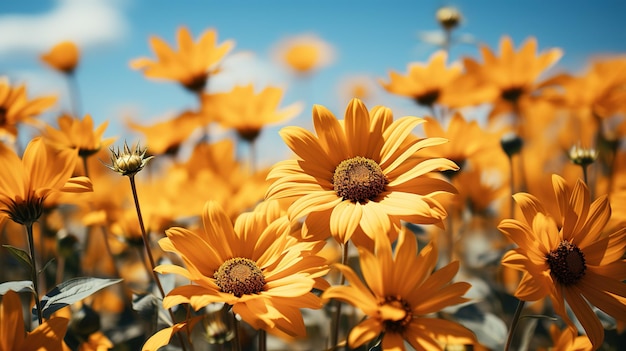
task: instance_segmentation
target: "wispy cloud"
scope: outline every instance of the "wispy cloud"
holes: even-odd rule
[[[48,12],[40,14],[6,14],[0,16],[0,51],[5,55],[14,53],[35,52],[42,52],[49,49],[53,45],[62,40],[73,40],[82,48],[112,43],[122,38],[129,26],[120,9],[122,3],[117,0],[57,0],[56,5]]]

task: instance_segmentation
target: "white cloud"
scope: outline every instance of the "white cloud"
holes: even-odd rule
[[[77,43],[82,48],[112,43],[120,39],[127,32],[128,24],[120,10],[121,2],[116,0],[57,0],[56,5],[48,12],[41,14],[7,14],[0,16],[0,51],[5,55],[13,53],[30,52],[44,52],[60,41],[71,40]]]

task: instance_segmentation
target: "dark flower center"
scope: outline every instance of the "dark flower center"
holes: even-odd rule
[[[3,210],[3,212],[7,213],[10,219],[19,224],[24,225],[28,225],[33,223],[37,221],[42,214],[44,210],[43,202],[45,198],[33,198],[29,197],[27,200],[17,201],[11,200],[8,209]]]
[[[255,262],[246,258],[232,258],[223,263],[214,275],[217,284],[223,292],[230,293],[240,298],[243,294],[256,294],[261,292],[266,283],[262,272]]]
[[[502,98],[510,103],[515,104],[523,94],[525,90],[521,87],[512,87],[507,89],[506,89],[501,92],[501,96]]]
[[[7,109],[4,107],[0,107],[0,126],[2,126],[6,124]]]
[[[584,254],[576,245],[571,243],[568,241],[562,241],[557,248],[546,255],[546,260],[550,268],[552,277],[559,283],[563,285],[571,285],[576,283],[584,276],[586,269]]]
[[[386,305],[398,309],[403,309],[405,313],[404,317],[397,320],[391,320],[387,319],[383,321],[383,327],[385,332],[399,333],[403,333],[407,326],[411,321],[413,317],[412,311],[410,306],[407,301],[398,296],[387,296],[381,306]]]
[[[332,181],[336,193],[345,200],[349,200],[355,202],[363,202],[367,200],[373,200],[381,193],[385,190],[385,186],[388,182],[380,166],[373,160],[363,157],[359,156],[342,161],[335,170]]]
[[[415,96],[415,100],[419,105],[431,107],[438,99],[440,95],[440,91],[438,90],[432,90],[424,93],[416,97]]]

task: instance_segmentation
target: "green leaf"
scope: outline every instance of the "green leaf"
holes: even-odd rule
[[[122,281],[122,279],[107,279],[88,277],[78,277],[61,283],[46,294],[41,300],[42,312],[43,318],[49,318],[51,314],[66,306],[81,300],[106,287]],[[35,307],[32,313],[36,313]]]
[[[43,271],[44,273],[46,269],[54,262],[55,258],[50,259],[43,267],[42,267],[38,273],[41,274]]]
[[[32,268],[32,263],[30,255],[25,251],[19,248],[9,245],[1,245],[6,248],[10,251],[11,255],[12,254],[20,261],[27,266],[27,267],[30,271]]]
[[[11,281],[0,284],[0,295],[4,295],[8,290],[11,290],[17,292],[34,292],[33,284],[31,280],[27,280],[25,281]]]

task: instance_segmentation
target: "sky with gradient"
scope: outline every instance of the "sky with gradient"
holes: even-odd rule
[[[129,119],[148,124],[168,118],[188,108],[195,108],[197,101],[177,84],[148,80],[139,72],[129,68],[129,61],[142,56],[154,57],[147,40],[153,34],[173,44],[178,27],[187,26],[195,37],[207,28],[216,28],[219,42],[230,38],[237,44],[223,64],[224,70],[209,82],[208,92],[227,91],[235,85],[254,83],[258,91],[269,84],[286,88],[282,106],[298,101],[305,103],[304,111],[291,123],[310,127],[312,104],[322,104],[341,116],[349,99],[342,91],[342,86],[353,77],[368,77],[375,92],[367,107],[382,103],[392,108],[396,116],[425,114],[409,100],[388,94],[375,82],[379,79],[388,80],[389,70],[405,72],[407,64],[414,61],[425,62],[438,47],[429,42],[441,34],[433,13],[441,6],[451,5],[460,9],[465,19],[454,34],[464,42],[453,46],[450,52],[452,61],[467,56],[479,58],[477,44],[485,44],[496,49],[502,34],[511,36],[517,48],[529,35],[537,38],[540,50],[559,46],[565,54],[552,71],[582,72],[592,58],[601,55],[626,53],[626,29],[623,24],[626,1],[499,1],[495,0],[419,1],[329,0],[307,1],[281,0],[270,1],[158,0],[29,0],[13,1],[1,0],[0,5],[0,75],[7,75],[13,83],[27,82],[30,96],[46,94],[62,95],[57,112],[70,106],[63,96],[67,92],[62,77],[42,64],[38,56],[60,40],[73,40],[81,47],[82,58],[77,74],[82,103],[82,112],[91,114],[97,124],[109,120],[106,136],[117,136],[131,140],[137,138],[124,129],[124,120]],[[279,42],[288,37],[303,34],[314,34],[334,47],[334,61],[305,80],[297,80],[273,59],[272,54]],[[280,125],[264,131],[259,142],[262,153],[270,163],[288,155],[278,135]]]

